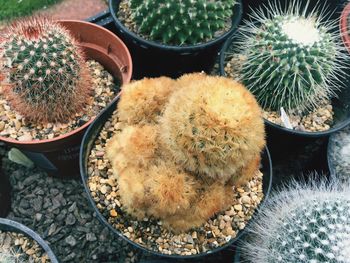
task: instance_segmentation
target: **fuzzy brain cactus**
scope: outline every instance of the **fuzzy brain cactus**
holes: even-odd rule
[[[143,1],[135,0],[131,0],[131,6],[134,20],[138,26],[140,32],[148,35],[154,40],[159,40],[166,44],[173,44],[177,45],[188,44],[195,44],[212,38],[216,36],[216,32],[225,28],[225,23],[231,19],[233,7],[237,2],[234,0],[217,0],[213,1],[203,0],[179,0],[175,1],[159,0],[147,0]]]
[[[300,109],[313,109],[320,101],[331,98],[338,86],[334,82],[342,71],[343,66],[341,48],[334,30],[334,22],[324,22],[324,17],[317,17],[316,12],[306,15],[306,11],[300,12],[300,4],[293,0],[288,10],[283,11],[271,3],[268,11],[263,10],[252,14],[252,18],[241,30],[238,51],[242,56],[239,75],[245,85],[256,97],[262,108],[279,111],[282,106],[285,110]]]
[[[180,86],[185,86],[186,88],[177,90],[170,99],[161,120],[162,126],[161,136],[162,140],[173,156],[175,161],[184,166],[186,170],[197,173],[205,177],[219,178],[225,182],[250,162],[257,163],[256,160],[260,155],[265,143],[264,125],[261,116],[261,110],[253,96],[240,84],[229,79],[211,77],[201,74],[192,74],[184,76],[178,80]]]
[[[274,263],[278,262],[285,263],[289,262],[312,263],[350,263],[350,187],[347,186],[342,189],[338,189],[334,186],[330,187],[323,186],[319,187],[314,186],[296,185],[294,188],[281,192],[270,201],[260,216],[256,219],[256,223],[250,230],[255,233],[251,237],[244,245],[244,251],[249,262],[260,263]]]
[[[260,162],[260,154],[265,143],[263,122],[260,109],[254,97],[240,84],[230,79],[195,73],[186,75],[175,81],[165,77],[139,80],[124,86],[116,114],[117,122],[113,124],[117,131],[107,144],[106,154],[111,164],[114,173],[109,178],[117,181],[121,202],[125,211],[140,220],[146,217],[153,217],[162,220],[163,225],[176,232],[185,231],[202,225],[218,212],[225,211],[232,203],[235,195],[234,188],[248,183],[258,173]]]
[[[11,103],[12,107],[26,118],[36,122],[54,122],[59,121],[63,122],[83,108],[89,97],[90,89],[90,76],[84,60],[81,49],[77,46],[77,42],[69,33],[66,29],[57,23],[45,18],[32,18],[28,20],[19,21],[10,26],[2,36],[0,47],[0,67],[3,81],[2,82],[5,88],[4,94]]]

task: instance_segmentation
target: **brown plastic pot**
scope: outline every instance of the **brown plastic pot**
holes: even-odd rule
[[[350,16],[349,18],[350,12],[350,3],[348,3],[344,8],[341,14],[340,21],[340,31],[343,42],[345,46],[349,53],[350,53],[350,28],[349,30],[348,25],[350,22]]]
[[[112,33],[104,28],[88,22],[72,20],[60,20],[59,23],[65,27],[79,42],[87,58],[95,60],[101,64],[113,77],[117,78],[124,84],[130,81],[132,73],[132,60],[128,49],[120,39]],[[33,161],[38,166],[46,170],[51,175],[63,177],[79,176],[79,151],[81,142],[84,134],[88,126],[92,123],[92,119],[77,129],[61,136],[51,139],[27,141],[20,141],[0,136],[0,140],[10,145],[19,149]]]

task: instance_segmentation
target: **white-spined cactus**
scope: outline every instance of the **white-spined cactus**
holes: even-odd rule
[[[239,38],[236,51],[243,57],[238,67],[241,80],[256,97],[262,107],[266,109],[279,111],[281,107],[287,110],[297,109],[302,110],[315,108],[322,101],[330,99],[335,93],[339,85],[335,83],[342,71],[344,64],[342,49],[338,36],[335,32],[336,21],[327,21],[323,12],[319,15],[315,8],[313,12],[307,12],[308,5],[303,10],[298,0],[294,0],[284,11],[273,1],[266,8],[253,12],[250,19],[240,30]]]
[[[252,233],[251,238],[247,239],[242,245],[245,256],[250,262],[259,263],[285,263],[289,262],[308,263],[350,263],[350,186],[348,185],[341,187],[339,183],[333,183],[329,187],[324,184],[316,185],[295,184],[291,187],[284,190],[275,195],[272,199],[268,201],[254,223],[248,230]]]

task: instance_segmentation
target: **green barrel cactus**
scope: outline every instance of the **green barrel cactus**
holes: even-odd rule
[[[264,109],[279,111],[282,107],[288,111],[295,109],[304,110],[314,109],[322,101],[330,99],[338,88],[337,78],[341,75],[344,64],[343,55],[340,51],[343,49],[338,40],[338,36],[334,32],[334,21],[326,21],[324,17],[316,15],[316,11],[307,15],[305,10],[300,10],[300,4],[293,0],[291,5],[285,12],[270,4],[269,10],[261,10],[252,14],[251,20],[247,21],[240,31],[238,52],[242,58],[239,63],[239,75],[242,81],[255,96]]]
[[[278,194],[270,201],[256,220],[254,224],[249,230],[253,232],[252,238],[247,240],[243,245],[243,249],[249,262],[260,263],[274,263],[278,262],[283,263],[291,262],[308,263],[346,263],[350,262],[350,187],[346,186],[342,188],[333,186],[329,187],[323,186],[319,187],[313,186],[298,185],[291,189],[283,191]]]
[[[91,86],[90,75],[85,63],[81,48],[78,46],[76,41],[65,28],[57,23],[45,18],[32,18],[25,20],[19,21],[10,26],[3,35],[3,39],[0,45],[0,77],[1,83],[5,88],[5,96],[10,102],[13,109],[28,119],[34,122],[65,122],[76,113],[82,109],[89,98]]]
[[[233,7],[237,2],[234,0],[217,0],[213,1],[207,0],[179,0],[175,1],[159,0],[131,0],[132,16],[138,27],[140,32],[149,35],[153,41],[160,41],[166,44],[171,44],[178,45],[199,43],[215,37],[217,32],[224,29],[227,22],[231,17],[233,13]]]

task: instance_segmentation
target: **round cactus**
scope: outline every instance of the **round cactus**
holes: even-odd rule
[[[166,44],[173,44],[177,45],[188,44],[195,44],[215,37],[216,32],[224,29],[225,23],[229,20],[233,13],[233,7],[237,2],[234,0],[220,0],[216,1],[200,0],[180,0],[176,1],[156,0],[147,0],[143,1],[135,0],[131,0],[131,6],[134,20],[138,26],[140,32],[148,35],[154,40],[159,40]]]
[[[335,263],[346,263],[350,262],[350,187],[346,186],[342,189],[334,185],[329,187],[323,186],[307,186],[298,184],[292,188],[281,192],[268,202],[261,214],[256,219],[255,223],[249,230],[254,233],[243,245],[243,249],[249,262],[260,263],[274,263],[278,262],[285,263],[289,262],[314,263],[330,262]]]
[[[241,30],[236,52],[241,55],[239,75],[242,81],[255,96],[262,107],[269,110],[279,111],[282,107],[288,111],[293,109],[310,110],[316,107],[322,101],[330,98],[338,87],[335,81],[342,72],[343,60],[342,48],[334,31],[334,22],[323,22],[324,18],[316,16],[316,12],[306,15],[306,11],[300,11],[300,4],[292,0],[292,5],[284,12],[276,6],[270,5],[268,10],[261,10],[252,14],[251,18]]]
[[[70,35],[66,29],[57,23],[45,18],[32,18],[16,22],[3,34],[0,46],[0,71],[2,75],[0,79],[5,88],[4,94],[10,102],[13,109],[17,111],[29,120],[36,122],[65,122],[76,113],[81,110],[89,98],[91,86],[89,72],[85,64],[81,49],[77,46],[77,42]]]
[[[179,85],[184,87],[173,93],[161,119],[160,135],[163,143],[170,152],[176,162],[181,164],[187,170],[201,175],[205,177],[220,178],[223,182],[231,179],[241,169],[246,166],[259,156],[265,144],[264,135],[264,127],[260,109],[254,97],[239,83],[227,78],[207,76],[203,74],[188,74],[178,80]]]

